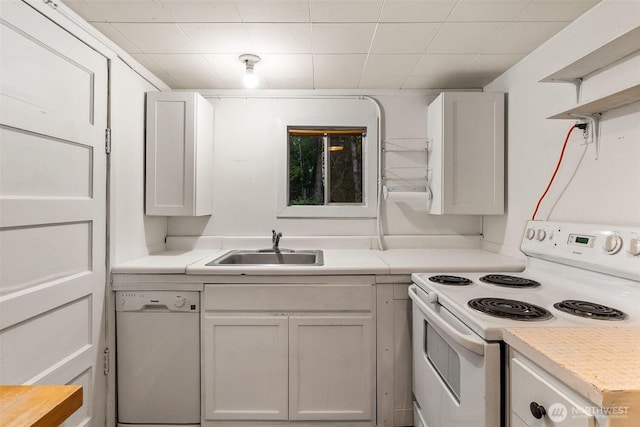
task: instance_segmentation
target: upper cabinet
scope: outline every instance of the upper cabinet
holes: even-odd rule
[[[200,95],[192,92],[147,92],[146,126],[146,199],[145,210],[147,215],[174,216],[194,216],[211,215],[212,209],[213,119],[213,106]]]
[[[595,50],[541,80],[543,82],[571,82],[579,86],[590,77],[612,66],[628,60],[633,57],[638,55],[640,51],[640,26],[612,40]],[[556,114],[548,118],[555,119],[574,119],[584,116],[590,116],[629,104],[640,100],[640,74],[636,74],[636,78],[625,82],[615,89],[596,98],[582,102],[565,111]]]
[[[430,214],[474,214],[478,215],[503,214],[504,210],[504,94],[495,92],[446,92],[441,94],[428,106],[428,128],[431,149],[428,161],[428,176],[431,199],[429,210]]]

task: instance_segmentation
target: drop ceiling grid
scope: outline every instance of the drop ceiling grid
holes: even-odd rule
[[[242,53],[257,53],[264,61],[255,68],[262,75],[264,88],[371,88],[390,89],[483,87],[599,1],[595,0],[243,0],[236,1],[146,0],[61,0],[171,86],[177,88],[240,88],[243,65],[237,58]]]

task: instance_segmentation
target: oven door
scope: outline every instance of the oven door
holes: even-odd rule
[[[487,343],[443,307],[436,303],[430,303],[427,299],[428,294],[415,285],[409,287],[409,295],[413,302],[413,390],[417,411],[425,427],[460,427],[464,426],[485,427],[495,427],[501,425],[501,405],[500,401],[501,373],[500,343]]]

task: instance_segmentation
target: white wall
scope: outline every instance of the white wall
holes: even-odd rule
[[[167,217],[153,217],[144,215],[145,115],[145,92],[158,90],[119,59],[112,61],[111,74],[111,117],[112,139],[111,170],[111,229],[113,264],[127,261],[163,249],[167,230]]]
[[[265,98],[241,99],[245,109],[230,108],[238,102],[225,102],[225,96],[237,96],[243,92],[225,91],[217,94],[213,91],[200,91],[215,105],[214,134],[214,212],[211,217],[191,218],[169,218],[168,231],[169,236],[187,235],[192,236],[267,236],[274,227],[287,235],[314,236],[372,236],[376,234],[376,220],[371,218],[334,218],[314,219],[277,217],[277,191],[279,167],[284,163],[276,157],[282,153],[282,132],[277,128],[278,120],[265,106]],[[383,225],[386,235],[446,235],[451,234],[476,235],[481,233],[481,216],[429,216],[426,212],[426,198],[424,203],[383,203]],[[427,139],[427,102],[435,96],[431,92],[387,91],[369,94],[381,104],[383,121],[383,140],[400,139],[402,143],[414,143]],[[385,158],[385,164],[415,167],[419,173],[425,175],[426,153],[388,153]],[[327,95],[322,91],[286,91],[286,96],[313,97]],[[350,95],[331,91],[331,95]],[[370,179],[377,180],[376,173],[370,175]]]
[[[550,120],[545,118],[568,108],[576,103],[576,91],[573,85],[564,83],[538,83],[541,79],[632,29],[640,25],[640,1],[608,1],[604,0],[485,88],[486,91],[507,91],[507,216],[484,218],[484,235],[487,246],[508,254],[517,254],[525,223],[531,216],[537,202],[553,172],[567,131],[575,121],[569,120]],[[640,225],[640,102],[636,103],[606,112],[602,118],[599,160],[596,160],[595,145],[586,146],[584,158],[579,166],[585,146],[581,146],[581,131],[575,131],[567,147],[563,163],[552,187],[541,206],[536,219],[592,223]],[[583,88],[583,101],[622,87],[631,80],[637,81],[640,74],[640,62],[636,56],[586,79]]]

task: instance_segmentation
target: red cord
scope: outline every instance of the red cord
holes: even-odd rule
[[[578,126],[574,124],[569,130],[567,134],[564,142],[562,148],[556,167],[548,184],[546,188],[541,196],[538,201],[535,209],[532,216],[531,221],[535,220],[535,217],[537,213],[541,203],[544,198],[549,190],[551,186],[560,167],[569,138],[574,129]]]

